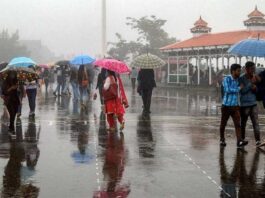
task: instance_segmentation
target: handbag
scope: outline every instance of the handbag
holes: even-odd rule
[[[81,83],[82,87],[87,87],[89,83],[88,76],[86,71],[84,71],[83,78]]]
[[[88,80],[82,80],[82,87],[84,87],[88,86],[89,82]]]
[[[116,99],[118,95],[118,87],[117,83],[112,83],[109,88],[108,90],[103,89],[102,92],[104,100],[104,101],[113,100],[111,99]]]

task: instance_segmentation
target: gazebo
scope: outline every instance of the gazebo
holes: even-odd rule
[[[189,39],[166,46],[160,50],[168,55],[168,63],[167,67],[168,73],[167,83],[178,83],[191,84],[191,75],[195,73],[196,79],[196,84],[201,85],[201,74],[203,65],[206,69],[206,73],[207,83],[211,86],[213,81],[212,79],[213,65],[215,65],[218,71],[221,62],[221,68],[225,70],[225,65],[227,65],[226,69],[228,69],[231,63],[241,63],[244,58],[247,59],[254,57],[247,57],[235,56],[227,53],[228,49],[234,44],[244,39],[251,38],[260,38],[265,39],[265,15],[257,9],[257,5],[254,10],[248,15],[248,19],[244,21],[246,29],[237,31],[224,32],[218,33],[211,33],[211,29],[205,20],[201,17],[194,23],[194,27],[190,30],[193,35],[193,37]],[[186,65],[180,65],[180,60],[186,60]],[[172,59],[177,60],[175,65],[172,64]],[[191,65],[195,62],[194,66]],[[195,66],[195,72],[193,71]]]

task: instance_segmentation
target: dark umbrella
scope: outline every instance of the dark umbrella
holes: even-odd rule
[[[66,60],[61,60],[59,61],[58,61],[54,64],[57,65],[61,66],[70,65],[70,61]]]
[[[7,62],[4,62],[0,63],[0,70],[2,70],[9,64]]]

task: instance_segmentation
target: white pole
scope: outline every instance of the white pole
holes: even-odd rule
[[[212,59],[210,55],[209,57],[209,85],[212,85],[212,69],[211,64],[212,66]]]
[[[190,83],[189,74],[190,67],[189,66],[189,57],[187,57],[187,85],[191,84]]]
[[[106,25],[106,0],[102,0],[102,50],[101,54],[102,58],[106,55],[107,47],[106,30],[107,32],[106,28],[107,30]]]
[[[179,85],[179,56],[177,56],[177,82]]]

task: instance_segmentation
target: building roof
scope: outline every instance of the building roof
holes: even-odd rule
[[[251,12],[248,16],[249,18],[258,17],[262,17],[262,19],[265,15],[257,9],[257,6],[256,6],[254,11]]]
[[[208,23],[202,19],[201,15],[200,17],[194,24],[195,27],[199,26],[202,27],[207,27]]]
[[[240,30],[242,31],[237,31],[218,33],[214,33],[204,34],[197,37],[193,37],[189,39],[169,45],[162,48],[160,49],[163,50],[170,50],[188,48],[204,47],[217,46],[232,45],[244,39],[251,38],[258,38],[265,39],[265,31],[260,31]]]

